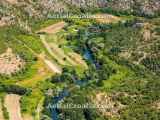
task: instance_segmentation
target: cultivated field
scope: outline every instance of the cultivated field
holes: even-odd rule
[[[87,65],[80,55],[77,54],[73,52],[72,51],[69,47],[64,50],[65,49],[58,47],[62,44],[64,45],[67,41],[63,38],[63,34],[66,34],[62,32],[58,32],[60,33],[56,34],[58,31],[59,29],[59,31],[64,27],[65,23],[64,22],[60,22],[58,23],[57,23],[46,28],[52,28],[54,32],[53,31],[52,34],[48,35],[40,35],[41,40],[43,44],[47,50],[48,52],[60,65],[65,66],[67,65],[72,66],[80,66],[86,68],[87,68]],[[46,29],[45,27],[44,29]],[[48,32],[50,33],[52,32],[50,32]]]

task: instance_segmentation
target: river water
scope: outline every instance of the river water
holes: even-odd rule
[[[65,89],[60,92],[59,93],[57,96],[53,97],[53,101],[52,101],[54,106],[58,105],[58,103],[66,97],[69,96],[69,93],[67,89]],[[58,108],[57,107],[53,107],[51,110],[52,116],[52,120],[59,120],[58,117]]]
[[[58,103],[66,97],[69,96],[69,91],[67,89],[63,89],[65,90],[60,91],[58,95],[53,97],[53,99],[52,103],[54,106],[58,105]],[[96,67],[96,62],[94,60],[93,55],[91,51],[87,49],[84,54],[83,56],[87,61],[88,59],[91,63],[95,64]],[[58,115],[58,108],[57,107],[53,107],[51,110],[52,116],[52,120],[59,120]],[[86,83],[86,81],[79,80],[75,80],[74,84],[75,82],[75,85],[81,86],[84,86]]]

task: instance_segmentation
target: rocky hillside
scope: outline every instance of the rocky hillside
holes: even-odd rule
[[[41,20],[47,18],[48,14],[58,13],[62,13],[67,12],[77,14],[86,12],[97,11],[110,12],[112,13],[131,14],[149,17],[147,16],[151,16],[154,17],[160,14],[160,1],[158,0],[1,0],[0,3],[0,26],[4,26],[17,23],[22,28],[28,31],[32,31],[31,30],[29,26],[34,23],[35,20]]]
[[[107,8],[110,8],[117,11],[125,11],[140,15],[147,16],[154,16],[160,14],[160,1],[158,0],[108,0],[107,4],[106,5]]]

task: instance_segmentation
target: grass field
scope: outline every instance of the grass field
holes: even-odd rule
[[[37,87],[36,86],[39,81],[42,81],[46,79],[52,75],[53,74],[49,69],[44,63],[42,60],[38,60],[38,61],[33,67],[37,69],[35,74],[32,76],[28,78],[17,82],[16,84],[24,87],[30,87],[28,88],[32,87],[31,88]]]

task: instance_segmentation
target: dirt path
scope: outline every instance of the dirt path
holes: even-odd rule
[[[62,29],[65,25],[65,22],[61,21],[63,22],[59,22],[50,26],[49,26],[38,31],[35,33],[43,33],[44,32],[45,33],[52,34],[57,32]]]
[[[39,103],[38,104],[36,111],[36,120],[40,120],[41,113],[43,109],[43,105],[44,99],[41,99]]]
[[[60,67],[55,64],[52,64],[54,63],[49,60],[45,59],[44,60],[44,61],[53,72],[58,73],[60,74],[62,71]]]
[[[7,109],[7,112],[8,110],[10,120],[23,120],[21,115],[20,104],[20,98],[22,98],[18,95],[13,94],[10,94],[6,95],[5,99],[5,103],[4,104]]]
[[[69,55],[68,56],[74,61],[76,61],[74,62],[78,65],[84,66],[87,70],[88,67],[86,63],[83,59],[82,56],[76,53],[72,52],[71,52],[67,54]]]
[[[0,120],[4,120],[3,112],[2,109],[2,100],[0,98]]]
[[[137,60],[139,61],[136,61],[133,63],[139,65],[143,59],[145,59],[147,57],[147,53],[144,52],[142,57]]]

